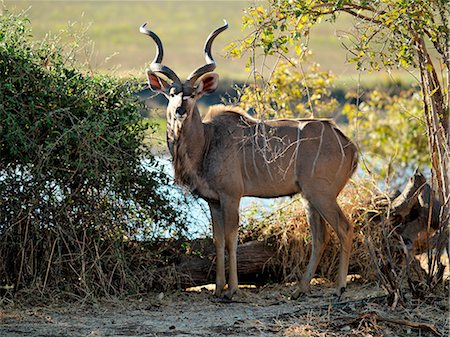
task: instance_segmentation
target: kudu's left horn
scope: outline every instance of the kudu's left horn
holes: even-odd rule
[[[188,76],[187,80],[192,87],[199,77],[206,73],[211,72],[216,68],[216,64],[212,56],[211,50],[212,44],[215,38],[222,32],[228,28],[228,24],[226,20],[224,20],[224,25],[218,28],[211,33],[208,37],[205,44],[204,49],[206,64],[200,67],[195,70]]]

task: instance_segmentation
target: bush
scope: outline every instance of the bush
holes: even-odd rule
[[[128,252],[137,249],[133,241],[157,236],[166,231],[183,231],[183,213],[171,207],[169,198],[161,187],[169,181],[143,142],[148,125],[142,122],[139,112],[144,106],[133,96],[134,87],[110,76],[85,73],[76,68],[73,50],[64,50],[59,38],[47,38],[42,41],[33,41],[29,22],[25,16],[13,14],[5,10],[0,17],[0,254],[0,285],[14,285],[15,289],[36,287],[40,290],[57,289],[76,294],[117,294],[127,291],[139,291],[152,285],[151,273],[146,272],[152,260],[131,258]]]
[[[372,90],[366,94],[359,106],[351,104],[345,104],[342,110],[349,120],[357,139],[355,139],[364,155],[363,159],[374,176],[381,181],[385,177],[392,178],[393,185],[403,184],[406,177],[410,176],[417,167],[426,168],[429,161],[428,144],[425,123],[423,119],[423,111],[421,97],[412,90],[402,91],[395,95],[390,95],[384,90]],[[354,95],[350,92],[349,96]]]
[[[329,72],[321,71],[318,64],[310,61],[305,57],[300,57],[297,59],[293,58],[288,61],[279,61],[274,68],[267,81],[260,75],[255,76],[255,82],[238,91],[240,101],[239,102],[240,106],[247,110],[255,110],[260,118],[292,118],[329,117],[335,115],[338,104],[337,100],[331,96],[332,91],[333,75]]]

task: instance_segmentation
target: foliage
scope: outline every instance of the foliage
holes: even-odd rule
[[[419,166],[425,166],[429,161],[425,123],[423,119],[423,109],[420,96],[413,91],[403,91],[396,95],[391,95],[381,90],[373,90],[365,95],[364,99],[359,105],[347,103],[343,106],[342,112],[349,120],[359,146],[364,155],[365,165],[369,166],[370,171],[380,177],[400,176],[398,180],[403,184],[405,173],[409,175]]]
[[[148,125],[142,122],[139,111],[144,107],[133,95],[134,87],[112,77],[82,72],[76,68],[73,50],[65,49],[58,38],[48,38],[41,41],[33,41],[29,22],[26,17],[5,11],[0,18],[0,165],[0,250],[2,258],[0,262],[0,280],[18,287],[57,288],[80,294],[92,294],[102,291],[106,293],[119,293],[128,287],[137,290],[148,285],[148,280],[135,282],[135,272],[146,269],[145,262],[133,263],[126,258],[126,252],[134,247],[132,240],[158,236],[164,231],[178,231],[184,228],[184,213],[171,206],[169,196],[161,189],[169,180],[159,168],[149,149],[142,144]]]
[[[258,5],[249,9],[243,19],[243,28],[253,27],[255,33],[233,49],[232,53],[238,55],[244,51],[253,48],[261,48],[265,54],[285,53],[292,48],[299,54],[303,51],[308,41],[304,39],[309,35],[309,29],[315,24],[325,19],[335,21],[341,13],[346,13],[361,20],[356,31],[357,35],[350,37],[352,43],[349,47],[353,56],[351,60],[357,62],[359,67],[370,68],[377,70],[382,66],[394,67],[415,65],[415,47],[411,40],[411,34],[426,35],[441,55],[447,50],[449,29],[448,20],[449,5],[447,1],[439,0],[428,1],[424,0],[406,1],[380,0],[369,2],[364,0],[356,1],[336,1],[318,0],[312,1],[294,0],[270,0],[267,6]]]
[[[291,59],[279,61],[266,84],[260,75],[257,84],[248,85],[242,90],[240,98],[240,105],[245,109],[254,108],[258,113],[264,111],[264,117],[274,118],[287,117],[300,117],[331,116],[335,111],[338,105],[337,100],[331,97],[331,88],[333,77],[330,72],[320,71],[320,67],[317,63],[311,62],[304,62],[304,60]],[[308,69],[303,69],[303,64],[309,65]]]

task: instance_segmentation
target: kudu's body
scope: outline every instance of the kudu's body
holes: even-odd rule
[[[238,236],[240,199],[244,196],[273,197],[292,195],[299,193],[304,197],[313,240],[311,257],[300,286],[292,297],[296,298],[300,293],[307,292],[311,281],[328,240],[326,221],[337,232],[341,245],[341,250],[338,280],[338,295],[345,289],[353,233],[353,229],[336,202],[336,198],[355,170],[357,161],[357,148],[331,121],[312,119],[283,119],[259,122],[235,107],[223,106],[212,106],[202,121],[196,103],[199,97],[216,89],[219,77],[211,72],[216,67],[210,51],[212,42],[219,33],[227,28],[226,24],[210,34],[205,45],[206,65],[197,69],[183,82],[168,68],[162,65],[162,43],[155,34],[142,26],[141,31],[153,38],[157,45],[157,55],[147,71],[150,86],[154,91],[162,93],[169,99],[167,111],[167,136],[168,146],[173,158],[176,180],[207,201],[210,208],[213,224],[213,234],[216,250],[216,295],[231,298],[238,288],[236,255]],[[225,249],[228,254],[229,265],[228,288],[225,292]],[[171,80],[171,85],[155,73],[160,72]]]

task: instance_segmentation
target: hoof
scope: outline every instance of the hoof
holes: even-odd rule
[[[291,299],[294,300],[296,300],[302,297],[305,297],[308,292],[306,292],[300,289],[298,289],[291,295]]]
[[[223,292],[223,299],[229,301],[233,300],[232,299],[232,298],[236,292],[236,290],[232,290],[231,289],[227,290],[224,294]]]
[[[336,291],[335,295],[337,300],[339,301],[341,298],[343,294],[346,290],[346,287],[340,287],[342,288],[338,288]]]
[[[216,289],[214,289],[214,296],[218,298],[222,298],[223,297],[225,292],[225,288],[224,286],[220,287],[219,285],[219,288],[216,284]]]
[[[219,295],[216,291],[215,296],[215,298],[211,301],[218,303],[230,303],[234,302],[232,299],[233,295],[237,292],[236,291],[232,291],[228,290],[229,291],[222,291]]]

